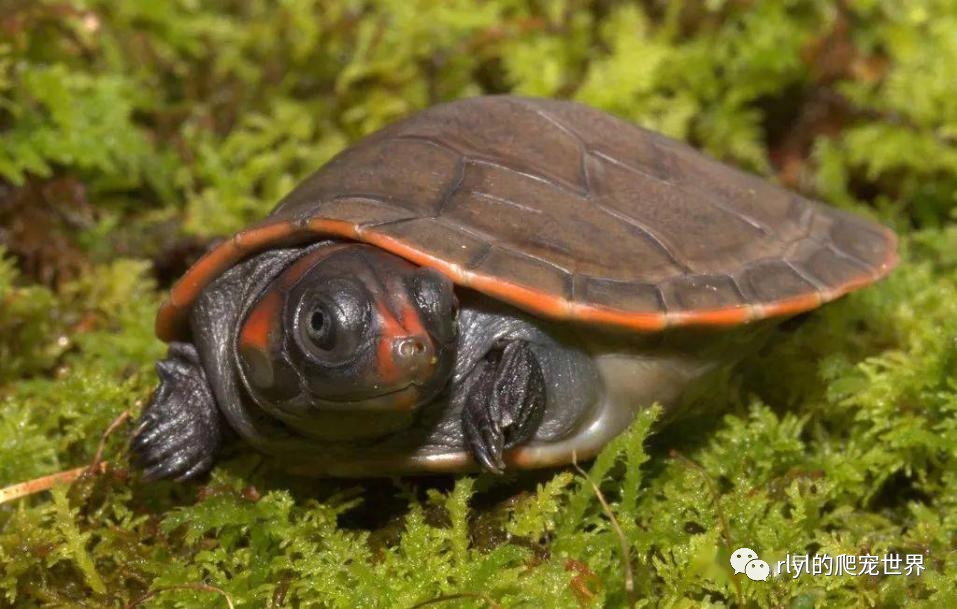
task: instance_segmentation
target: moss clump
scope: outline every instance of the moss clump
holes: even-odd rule
[[[350,141],[434,102],[486,92],[516,92],[578,99],[693,143],[715,155],[891,225],[902,235],[903,265],[886,281],[781,328],[766,349],[701,401],[707,416],[648,434],[653,414],[645,415],[590,466],[590,478],[603,489],[628,546],[637,605],[671,607],[957,607],[957,95],[957,9],[949,2],[887,0],[645,3],[575,0],[470,2],[311,0],[230,2],[63,0],[11,1],[0,11],[0,486],[90,462],[103,429],[123,410],[137,412],[155,382],[151,364],[164,350],[150,330],[162,291],[208,241],[265,214],[282,194]],[[141,484],[126,468],[123,432],[108,441],[109,471],[0,509],[0,605],[121,607],[138,601],[156,607],[263,606],[404,607],[443,597],[445,606],[625,607],[630,601],[619,537],[589,484],[573,470],[502,480],[486,477],[363,483],[293,479],[271,469],[250,451],[234,450],[201,485]],[[920,576],[786,576],[755,583],[731,572],[728,558],[741,545],[773,564],[788,554],[923,555],[926,569]]]

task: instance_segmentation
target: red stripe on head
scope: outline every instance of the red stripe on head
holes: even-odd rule
[[[431,346],[432,342],[430,335],[423,325],[418,309],[409,303],[407,300],[403,299],[401,311],[401,323],[406,332],[405,336],[412,336],[427,341]]]
[[[381,321],[381,334],[377,349],[377,367],[382,381],[388,383],[398,381],[402,372],[395,359],[395,347],[397,339],[408,338],[414,338],[429,346],[430,350],[434,349],[434,344],[428,332],[422,322],[418,309],[409,302],[407,296],[403,293],[396,295],[399,305],[399,318],[397,319],[389,308],[382,302],[377,302],[377,308]]]
[[[394,359],[394,352],[393,348],[395,339],[404,333],[402,326],[382,302],[376,302],[376,308],[379,315],[382,332],[377,347],[377,371],[383,383],[392,383],[399,379],[399,370]]]
[[[261,387],[271,385],[273,381],[272,352],[281,330],[281,323],[280,316],[282,308],[282,297],[278,290],[273,290],[266,293],[249,314],[241,329],[239,337],[239,349],[247,366],[252,368],[252,376]]]
[[[281,294],[277,291],[270,291],[265,294],[248,315],[240,333],[240,346],[245,347],[252,347],[264,352],[269,352],[273,339],[280,327],[280,322],[279,318],[282,302]]]

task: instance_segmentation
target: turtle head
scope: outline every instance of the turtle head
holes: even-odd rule
[[[238,331],[238,359],[247,388],[264,410],[305,434],[330,439],[377,435],[407,426],[416,410],[436,397],[448,384],[455,356],[457,302],[451,281],[436,271],[417,266],[372,246],[357,244],[329,244],[310,250],[280,273],[254,303]]]

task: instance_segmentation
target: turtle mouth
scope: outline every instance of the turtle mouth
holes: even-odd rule
[[[423,387],[421,383],[413,381],[387,391],[346,399],[333,399],[326,397],[313,396],[313,404],[315,408],[325,411],[343,411],[354,412],[358,411],[381,412],[408,411],[415,410],[418,406],[427,401],[427,399],[420,399]]]
[[[417,416],[417,409],[433,398],[425,396],[422,388],[411,382],[376,395],[359,398],[352,396],[348,399],[312,398],[307,394],[302,394],[296,400],[273,406],[269,411],[292,430],[306,437],[325,442],[339,442],[383,437],[409,427]]]
[[[345,399],[335,399],[314,397],[314,403],[323,410],[347,410],[351,411],[362,410],[412,410],[416,405],[420,387],[419,383],[411,382],[388,391]]]

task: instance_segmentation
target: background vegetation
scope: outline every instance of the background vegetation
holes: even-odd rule
[[[586,479],[573,470],[502,480],[487,477],[366,482],[297,480],[270,469],[248,450],[234,449],[208,480],[189,485],[141,484],[126,465],[123,427],[107,443],[108,472],[0,508],[0,605],[35,607],[226,607],[227,597],[238,607],[408,607],[436,598],[449,607],[621,607],[629,604],[625,565],[630,564],[639,607],[957,607],[957,26],[957,5],[948,0],[644,0],[278,0],[1,0],[0,22],[0,486],[89,463],[104,428],[125,408],[137,413],[156,381],[151,363],[164,351],[150,330],[163,291],[212,240],[261,216],[300,179],[361,135],[429,104],[490,91],[574,98],[685,140],[716,156],[833,204],[877,217],[901,233],[903,263],[889,280],[782,328],[767,349],[700,402],[707,417],[648,435],[649,414],[591,465],[590,479],[602,487],[627,541],[627,563],[614,528]],[[919,576],[806,576],[753,582],[731,572],[728,554],[746,545],[770,562],[795,554],[923,554],[927,569]]]

